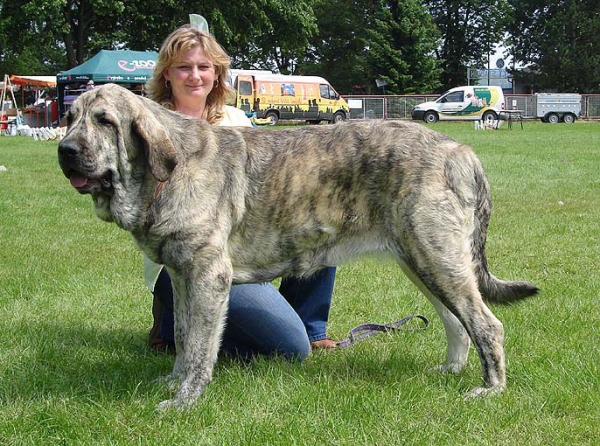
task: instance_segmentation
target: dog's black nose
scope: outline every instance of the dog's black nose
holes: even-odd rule
[[[79,153],[79,147],[75,143],[68,141],[63,141],[59,144],[58,149],[58,151],[59,155],[64,156],[77,156]]]

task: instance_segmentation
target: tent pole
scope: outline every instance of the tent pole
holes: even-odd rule
[[[5,74],[4,76],[2,93],[0,103],[0,112],[1,114],[4,110],[4,102],[6,93],[7,83],[7,75]]]

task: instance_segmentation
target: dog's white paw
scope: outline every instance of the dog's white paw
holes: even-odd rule
[[[160,402],[157,407],[157,410],[160,412],[164,412],[168,410],[170,410],[175,407],[174,400],[167,400]]]
[[[158,412],[163,412],[168,410],[172,410],[183,411],[191,409],[195,405],[196,400],[192,399],[185,399],[174,397],[173,399],[167,400],[160,402],[157,408]]]
[[[184,411],[190,409],[193,405],[190,401],[185,401],[175,398],[163,401],[158,404],[157,408],[158,412],[165,412],[171,410]]]
[[[434,374],[440,374],[438,373],[445,374],[449,373],[454,374],[459,374],[464,366],[461,364],[447,364],[445,365],[439,365],[430,369],[429,368],[429,373]]]
[[[484,397],[500,395],[505,389],[501,386],[496,386],[488,388],[482,387],[477,387],[473,389],[465,395],[465,400]]]

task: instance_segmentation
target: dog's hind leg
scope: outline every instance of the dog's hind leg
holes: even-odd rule
[[[446,372],[457,374],[462,370],[467,361],[470,345],[470,338],[464,327],[457,317],[432,294],[419,278],[404,262],[399,260],[398,262],[405,273],[410,279],[428,299],[432,303],[444,326],[447,339],[447,356],[445,364],[434,367],[431,371],[447,373]]]
[[[466,363],[468,356],[470,345],[470,338],[463,325],[439,300],[429,293],[426,296],[435,308],[444,326],[448,344],[447,349],[447,356],[445,364],[434,367],[433,371],[438,372],[458,374],[462,370]]]
[[[501,323],[486,306],[478,289],[473,267],[469,263],[470,255],[467,248],[463,248],[467,251],[463,256],[462,247],[452,246],[452,241],[450,237],[445,240],[419,246],[411,245],[420,252],[413,255],[406,253],[398,258],[419,258],[420,262],[407,261],[403,268],[409,277],[424,293],[434,305],[444,324],[448,340],[448,352],[446,365],[437,368],[457,373],[464,365],[467,358],[469,344],[466,334],[470,338],[478,352],[482,366],[485,388],[475,388],[468,396],[475,396],[485,394],[501,393],[506,387],[505,367],[503,343],[504,331]],[[445,246],[444,252],[439,252],[431,246]]]

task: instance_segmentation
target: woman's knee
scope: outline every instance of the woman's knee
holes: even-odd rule
[[[289,360],[302,361],[306,359],[310,353],[310,342],[303,323],[301,319],[289,304],[271,284],[242,285],[233,287],[230,296],[228,320],[228,327],[225,334],[232,341],[244,344],[255,352],[270,355],[280,355]]]
[[[286,339],[277,347],[277,353],[281,354],[286,360],[294,362],[302,362],[307,359],[311,351],[310,341],[304,330],[302,332],[281,334]]]

